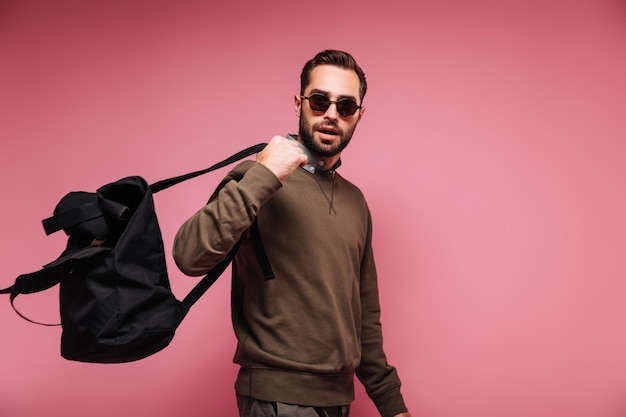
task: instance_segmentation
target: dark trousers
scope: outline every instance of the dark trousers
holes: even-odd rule
[[[268,402],[255,399],[254,398],[237,394],[237,401],[240,417],[349,417],[349,412],[350,406],[318,407],[314,407],[294,405],[277,402]]]

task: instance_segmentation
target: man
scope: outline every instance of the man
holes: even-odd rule
[[[240,417],[299,416],[346,417],[354,397],[354,374],[361,381],[383,417],[409,416],[400,391],[400,381],[394,367],[388,365],[383,348],[376,272],[371,244],[372,230],[370,213],[361,191],[337,173],[341,155],[366,109],[362,106],[367,87],[365,76],[350,54],[329,49],[319,53],[304,66],[301,76],[301,91],[295,98],[295,111],[300,120],[299,135],[275,136],[253,161],[245,161],[234,168],[210,202],[182,225],[175,238],[174,257],[180,269],[188,275],[203,275],[216,265],[240,239],[242,243],[233,262],[232,317],[238,344],[234,359],[241,367],[235,384]],[[265,280],[249,229],[255,220],[275,278]]]

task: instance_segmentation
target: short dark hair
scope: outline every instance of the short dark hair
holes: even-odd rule
[[[308,61],[303,68],[300,79],[301,79],[301,87],[300,94],[303,95],[307,86],[310,84],[310,75],[312,70],[316,67],[322,65],[330,65],[349,70],[355,71],[359,78],[360,82],[360,100],[362,102],[367,90],[367,84],[364,72],[358,65],[353,57],[349,53],[337,50],[328,49],[318,53],[315,57]]]

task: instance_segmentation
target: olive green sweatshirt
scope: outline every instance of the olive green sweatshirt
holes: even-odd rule
[[[311,173],[299,168],[282,183],[269,169],[253,161],[245,161],[231,171],[209,203],[184,223],[176,235],[173,252],[178,267],[186,274],[196,276],[205,274],[225,256],[242,236],[242,244],[233,262],[232,293],[232,320],[238,343],[234,359],[241,367],[235,386],[238,393],[262,400],[310,406],[333,406],[350,404],[354,398],[354,378],[355,372],[383,417],[389,417],[406,410],[400,391],[400,381],[394,368],[388,364],[383,348],[377,278],[372,249],[372,227],[369,209],[361,191],[334,171]],[[248,231],[255,218],[275,277],[269,280],[264,279]]]

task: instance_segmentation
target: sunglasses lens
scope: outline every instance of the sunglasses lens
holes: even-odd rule
[[[320,112],[325,112],[329,107],[331,103],[329,99],[325,96],[320,94],[314,94],[309,97],[310,106],[313,111]]]
[[[354,115],[358,108],[358,106],[353,100],[349,99],[342,99],[337,102],[337,111],[341,116],[346,117]]]

